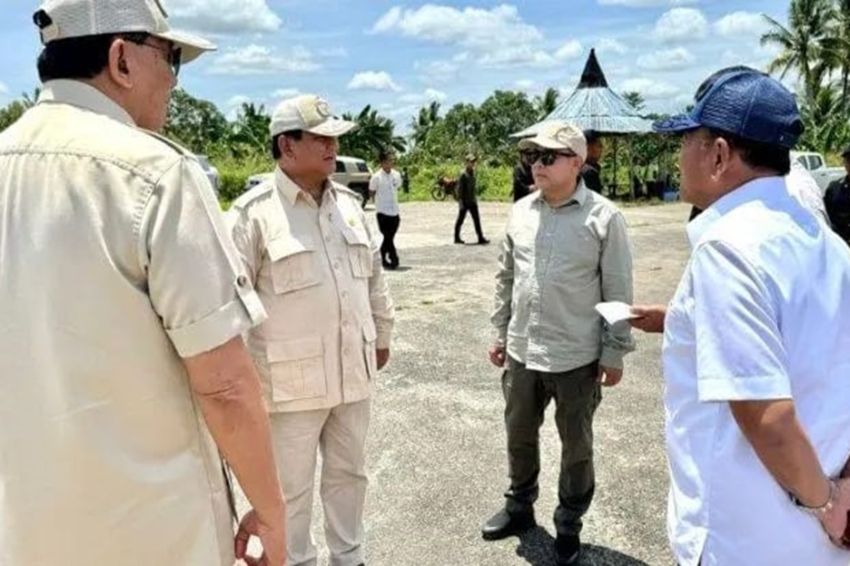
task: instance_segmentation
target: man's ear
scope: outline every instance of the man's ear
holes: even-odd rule
[[[130,59],[131,55],[128,51],[128,41],[119,38],[113,41],[110,47],[108,55],[107,73],[112,82],[125,89],[131,89],[134,83],[131,70],[133,65]]]
[[[714,144],[713,148],[715,153],[715,160],[713,170],[713,177],[718,178],[728,171],[731,167],[734,154],[730,145],[724,138],[719,137],[714,140]]]

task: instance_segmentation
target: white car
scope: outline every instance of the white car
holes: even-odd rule
[[[367,164],[364,160],[357,158],[345,156],[338,156],[336,162],[336,171],[331,175],[332,180],[345,186],[361,195],[364,208],[369,196],[368,187],[371,176],[371,172]],[[251,175],[246,181],[245,186],[246,191],[268,179],[274,176],[272,172]]]
[[[195,158],[201,166],[211,185],[216,195],[219,195],[220,181],[219,173],[216,167],[211,164],[207,156],[203,155],[194,155]]]
[[[807,169],[815,180],[823,196],[831,181],[842,179],[846,174],[845,168],[836,167],[827,167],[823,155],[815,152],[801,152],[791,151],[791,158]]]

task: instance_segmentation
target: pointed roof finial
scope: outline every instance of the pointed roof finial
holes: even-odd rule
[[[578,89],[589,88],[608,87],[607,81],[596,56],[595,52],[595,48],[592,48],[581,77]]]

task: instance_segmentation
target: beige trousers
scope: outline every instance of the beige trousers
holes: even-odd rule
[[[356,566],[364,562],[363,543],[363,511],[367,481],[365,473],[365,441],[370,417],[370,400],[357,402],[328,409],[283,413],[274,413],[270,415],[276,461],[287,505],[287,566],[314,566],[317,562],[317,551],[311,532],[314,484],[318,449],[322,452],[322,463],[320,492],[325,518],[325,531],[331,566]]]

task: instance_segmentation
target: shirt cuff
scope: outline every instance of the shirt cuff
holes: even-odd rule
[[[779,379],[774,374],[769,376],[709,378],[698,378],[698,398],[700,402],[756,401],[761,400],[769,400],[788,399],[792,398],[790,386],[786,378]]]
[[[253,291],[249,293],[240,293],[234,300],[200,320],[183,327],[165,330],[181,358],[188,358],[211,350],[242,334],[254,326],[264,321],[267,316],[258,297]]]
[[[603,347],[599,362],[600,365],[606,367],[616,369],[623,369],[624,352],[610,348]]]
[[[388,331],[384,332],[377,332],[376,347],[378,349],[389,349],[391,345],[391,332]]]

